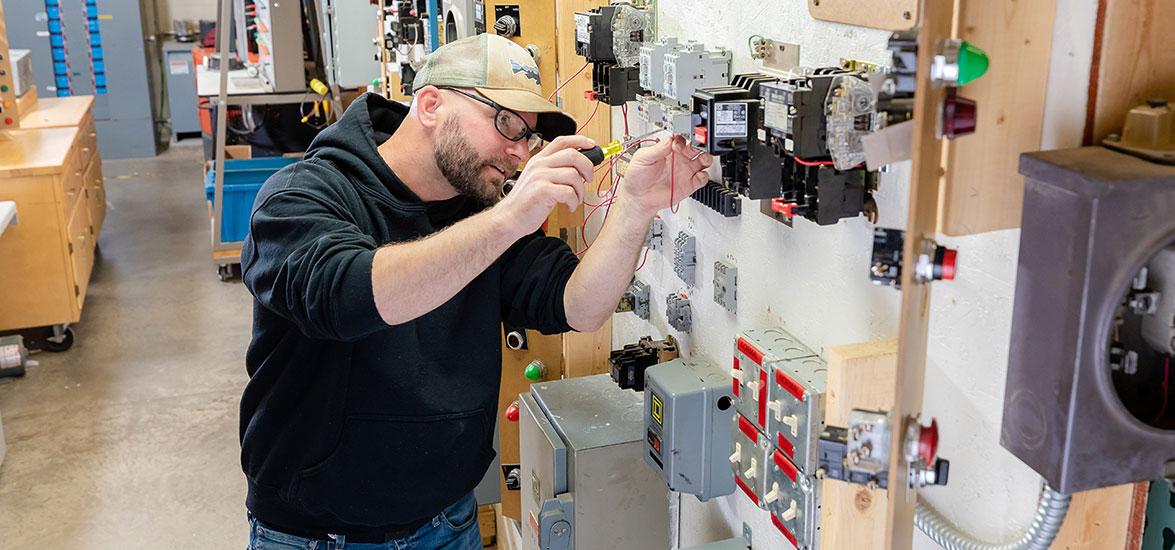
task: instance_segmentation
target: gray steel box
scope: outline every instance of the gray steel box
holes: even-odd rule
[[[610,548],[669,548],[668,492],[662,480],[643,462],[644,446],[643,398],[638,393],[620,389],[606,374],[534,384],[529,394],[520,394],[520,433],[523,543],[526,548],[579,548],[583,550]],[[570,545],[560,546],[565,540],[558,535],[570,527]],[[539,539],[540,528],[545,536]]]
[[[731,380],[727,374],[712,362],[698,358],[680,358],[646,369],[646,392],[645,423],[647,432],[645,462],[658,471],[672,490],[696,495],[702,501],[732,493],[735,487],[728,460],[731,444],[732,418],[735,413]]]
[[[1019,260],[1001,438],[1001,444],[1048,480],[1052,487],[1066,493],[1159,478],[1164,476],[1164,464],[1175,458],[1175,433],[1147,426],[1132,416],[1119,402],[1111,380],[1108,362],[1109,333],[1115,312],[1136,272],[1152,255],[1175,238],[1175,167],[1163,166],[1098,147],[1030,153],[1021,157],[1020,171],[1026,178]]]
[[[380,76],[379,63],[372,54],[374,50],[372,44],[380,39],[377,22],[378,8],[373,3],[337,0],[318,0],[321,23],[321,39],[326,74],[331,83],[343,88],[363,88]]]

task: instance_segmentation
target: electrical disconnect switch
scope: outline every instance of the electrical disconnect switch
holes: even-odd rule
[[[737,310],[737,268],[722,261],[716,261],[714,265],[714,301],[725,308],[729,312],[734,314]]]
[[[702,501],[730,494],[735,486],[727,462],[734,416],[731,388],[725,372],[711,362],[697,357],[670,361],[647,369],[645,410],[646,448],[645,461],[660,473],[672,490],[696,495]]]
[[[767,492],[767,468],[771,458],[772,446],[766,436],[759,432],[742,414],[735,414],[732,419],[733,426],[732,435],[732,454],[728,457],[736,486],[757,506],[766,509],[764,499]]]
[[[690,286],[695,286],[696,258],[696,237],[685,232],[679,232],[674,241],[674,271],[683,282]]]
[[[667,298],[667,308],[666,312],[668,324],[676,330],[680,332],[690,332],[692,329],[692,309],[689,298],[683,294],[671,293]]]
[[[919,488],[931,485],[947,485],[950,461],[937,457],[938,433],[936,421],[924,427],[911,417],[897,432],[886,411],[854,410],[850,412],[848,428],[827,426],[821,435],[819,454],[820,465],[816,477],[840,480],[865,485],[871,488],[886,488],[888,484],[890,450],[895,445],[900,445],[909,473],[908,483],[910,488]],[[900,435],[901,441],[895,440]]]
[[[773,450],[768,468],[764,501],[775,527],[799,550],[806,550],[818,547],[819,523],[820,483],[811,475],[806,475],[798,470],[779,450]]]

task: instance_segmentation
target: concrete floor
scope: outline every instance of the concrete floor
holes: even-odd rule
[[[108,212],[81,323],[75,326],[77,341],[71,350],[62,354],[40,353],[32,358],[41,363],[20,379],[0,380],[0,411],[9,451],[0,468],[0,548],[169,548],[245,548],[248,536],[244,505],[245,483],[239,466],[238,409],[240,393],[247,379],[243,359],[250,333],[251,297],[240,282],[220,283],[209,258],[209,226],[202,189],[199,142],[188,141],[153,159],[110,160],[103,163],[108,199]]]

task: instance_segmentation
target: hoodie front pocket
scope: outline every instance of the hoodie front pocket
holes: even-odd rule
[[[346,418],[339,445],[324,461],[301,472],[295,490],[295,500],[309,513],[331,517],[342,523],[377,527],[431,517],[475,486],[483,476],[488,457],[486,452],[487,422],[483,410],[417,417],[353,416]]]

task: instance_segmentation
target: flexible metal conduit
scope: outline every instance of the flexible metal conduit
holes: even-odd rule
[[[1030,525],[1022,536],[1013,542],[1006,544],[991,544],[980,541],[960,531],[939,513],[920,499],[916,504],[915,525],[932,540],[947,550],[1047,550],[1059,531],[1067,513],[1070,501],[1070,495],[1058,493],[1045,483],[1042,490],[1035,515]]]

